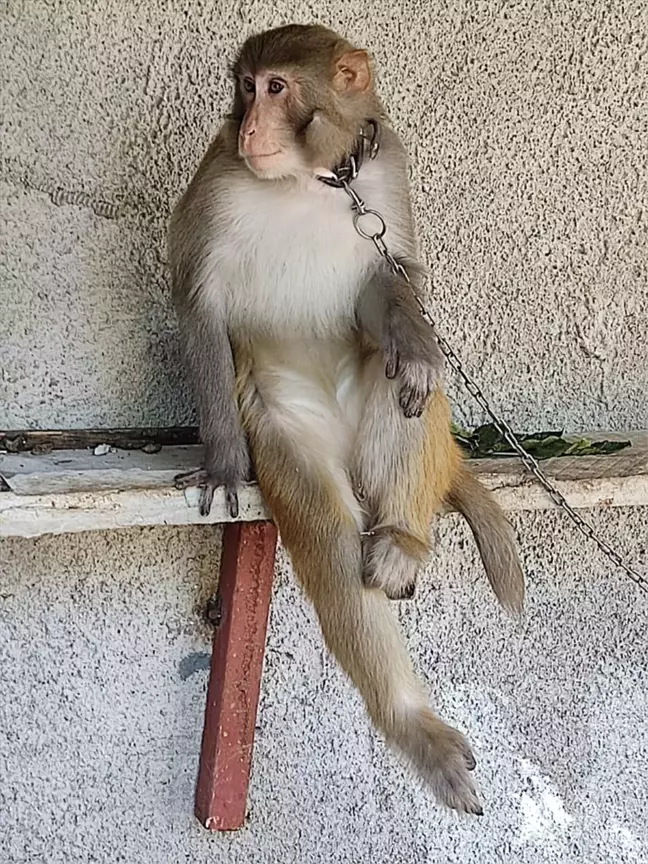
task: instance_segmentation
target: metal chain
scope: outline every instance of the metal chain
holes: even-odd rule
[[[592,525],[571,506],[564,496],[544,473],[535,457],[522,447],[508,423],[494,412],[480,388],[465,370],[459,358],[445,338],[441,336],[429,311],[415,291],[412,291],[423,316],[432,327],[441,350],[452,368],[462,379],[468,391],[491,419],[496,428],[517,454],[526,468],[532,473],[548,493],[555,504],[566,512],[582,534],[593,541],[612,562],[625,571],[632,580],[648,594],[648,580],[627,564],[611,546],[597,535]],[[350,184],[358,175],[360,158],[352,154],[342,166],[333,173],[333,177],[319,178],[329,185],[343,189],[351,200],[354,228],[360,236],[372,242],[393,273],[401,277],[411,286],[411,281],[406,269],[389,250],[383,239],[388,228],[381,214],[367,205]],[[373,231],[364,230],[361,222],[367,218],[377,221],[377,228]],[[375,131],[370,148],[370,158],[376,158]]]

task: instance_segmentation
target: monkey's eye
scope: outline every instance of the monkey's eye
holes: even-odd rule
[[[281,92],[285,87],[285,83],[278,79],[273,79],[269,82],[268,89],[271,94],[277,94]]]
[[[255,83],[253,79],[249,78],[243,78],[243,88],[245,92],[250,93],[255,93]]]

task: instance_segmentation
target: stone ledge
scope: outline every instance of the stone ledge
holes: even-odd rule
[[[200,464],[203,449],[197,445],[164,447],[158,454],[118,450],[97,457],[90,450],[57,450],[47,455],[0,453],[0,474],[8,491],[0,491],[0,536],[36,537],[42,535],[138,526],[208,524],[269,519],[269,515],[256,484],[247,484],[239,491],[240,515],[233,521],[227,509],[223,490],[217,490],[209,517],[201,517],[198,511],[198,490],[177,491],[173,486],[173,477],[179,472],[192,470]],[[648,434],[640,433],[607,433],[604,438],[630,438],[632,447],[610,456],[563,457],[544,461],[541,466],[575,508],[638,506],[648,505]],[[556,506],[547,493],[515,458],[471,460],[472,469],[492,491],[505,511],[526,511],[552,509]]]

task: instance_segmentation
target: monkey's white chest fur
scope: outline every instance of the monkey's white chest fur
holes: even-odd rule
[[[315,180],[303,186],[286,187],[278,184],[243,177],[227,189],[228,201],[223,209],[228,215],[217,226],[209,261],[210,269],[215,275],[214,290],[226,290],[231,322],[234,326],[285,333],[291,330],[301,334],[338,332],[351,326],[359,288],[376,258],[375,247],[354,230],[349,200],[342,190],[332,189]]]

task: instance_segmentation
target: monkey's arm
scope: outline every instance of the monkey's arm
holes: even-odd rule
[[[355,315],[360,329],[380,347],[384,355],[386,376],[391,379],[398,377],[400,385],[399,402],[406,417],[421,416],[430,397],[443,378],[444,362],[432,327],[421,314],[414,292],[414,287],[383,267],[368,283],[360,294]],[[408,264],[408,272],[415,276],[415,270]]]
[[[235,395],[235,367],[225,317],[205,308],[197,308],[196,302],[186,302],[179,305],[178,312],[181,339],[195,394],[200,424],[200,433],[205,449],[203,468],[199,471],[176,477],[177,488],[199,485],[202,489],[200,515],[207,515],[210,511],[215,487],[224,486],[232,517],[238,516],[238,486],[249,476],[250,462],[247,444],[240,420]]]

